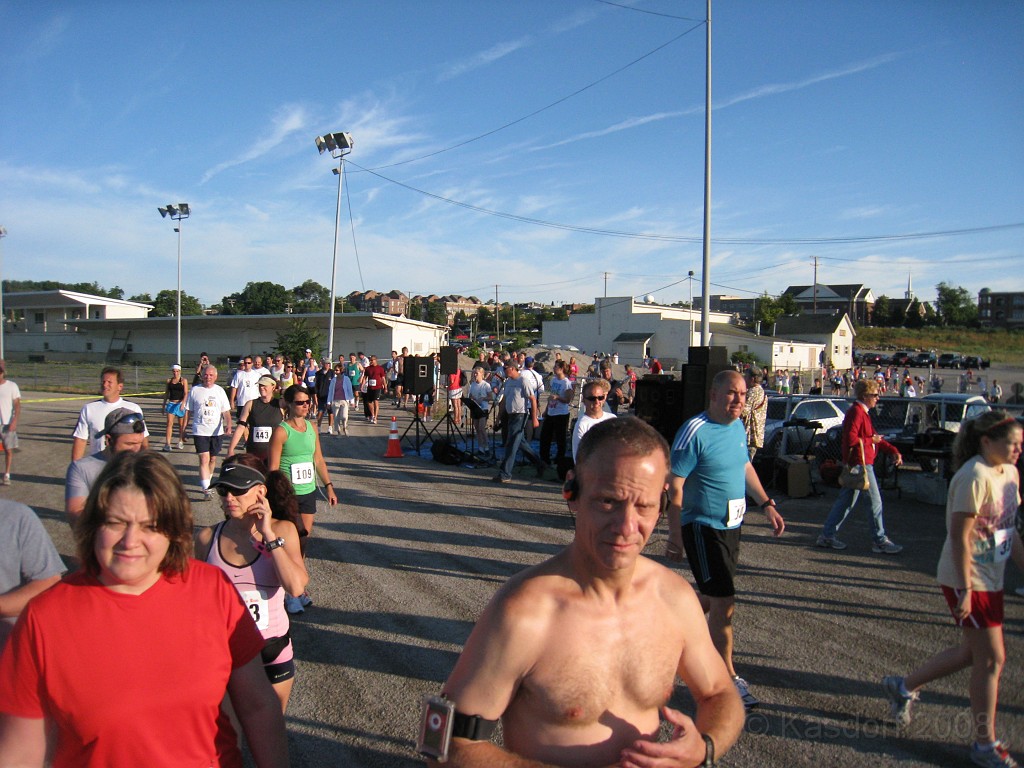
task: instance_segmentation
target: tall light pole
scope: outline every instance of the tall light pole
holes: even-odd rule
[[[4,348],[4,340],[5,320],[3,306],[2,266],[2,256],[0,256],[0,360],[5,359]],[[4,226],[0,226],[0,240],[7,236],[7,231]]]
[[[344,158],[351,150],[354,144],[351,134],[346,132],[341,132],[317,136],[315,142],[318,150],[321,155],[328,151],[334,159],[338,160],[338,167],[332,170],[338,177],[338,188],[330,295],[330,309],[328,351],[328,359],[334,361],[333,354],[335,304],[335,292],[340,222],[340,211],[343,183]]]
[[[176,330],[176,355],[175,362],[180,366],[182,361],[181,350],[181,268],[182,264],[181,249],[181,221],[190,217],[190,207],[188,203],[178,203],[177,205],[171,204],[158,208],[162,218],[169,217],[178,223],[174,228],[178,235],[177,252],[177,307]]]
[[[693,346],[693,311],[692,288],[692,283],[695,272],[689,269],[688,273],[689,295],[689,338],[687,348]]]

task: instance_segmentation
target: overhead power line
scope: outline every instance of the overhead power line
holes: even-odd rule
[[[534,218],[485,208],[430,192],[380,174],[375,170],[359,166],[350,160],[350,164],[384,181],[436,200],[483,214],[543,227],[575,232],[620,238],[698,244],[703,242],[703,237],[652,233],[632,232],[574,225]],[[794,238],[753,238],[713,237],[712,242],[719,244],[746,245],[797,245],[857,243],[895,241],[975,234],[1024,227],[1024,222],[978,227],[915,233],[857,236]]]

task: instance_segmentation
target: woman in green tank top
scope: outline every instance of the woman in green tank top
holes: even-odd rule
[[[330,506],[335,506],[338,500],[323,457],[316,424],[308,420],[312,401],[312,394],[303,385],[295,384],[285,390],[282,397],[286,408],[286,419],[274,429],[270,444],[269,469],[282,471],[290,480],[297,496],[303,529],[300,533],[301,549],[304,555],[308,538],[312,528],[316,511],[317,479],[324,487],[323,493]],[[299,598],[285,597],[286,609],[291,613],[298,613],[313,602],[305,592]]]

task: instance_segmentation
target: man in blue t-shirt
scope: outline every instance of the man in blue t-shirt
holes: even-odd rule
[[[760,703],[749,691],[746,681],[737,676],[732,660],[733,637],[732,622],[735,600],[735,575],[739,555],[740,531],[746,510],[746,498],[749,494],[765,512],[776,537],[783,533],[785,524],[773,501],[764,490],[749,459],[745,427],[739,419],[746,399],[746,383],[739,373],[728,369],[716,375],[712,383],[707,410],[683,424],[673,442],[671,455],[670,502],[668,513],[670,532],[667,557],[680,562],[684,550],[697,585],[702,606],[707,614],[713,643],[721,654],[747,710]]]

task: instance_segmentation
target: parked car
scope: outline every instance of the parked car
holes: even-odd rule
[[[939,355],[937,363],[939,368],[947,368],[958,369],[964,366],[964,357],[958,353],[944,353]]]
[[[915,367],[931,367],[937,364],[937,356],[932,352],[922,352],[915,355],[910,364]]]
[[[863,353],[860,357],[860,364],[865,366],[874,365],[884,365],[887,359],[880,353],[870,352],[872,353]]]
[[[990,360],[982,358],[978,356],[965,356],[963,362],[963,367],[966,368],[979,369],[990,368]]]
[[[897,366],[905,366],[910,365],[915,355],[915,353],[908,351],[897,351],[889,358],[888,363]]]
[[[796,421],[818,422],[821,426],[818,432],[823,432],[834,426],[841,426],[846,413],[852,402],[848,399],[795,396],[769,396],[766,415],[764,453],[773,455],[805,453],[809,452],[809,446],[816,429],[806,426],[793,426],[782,428],[785,423]]]

